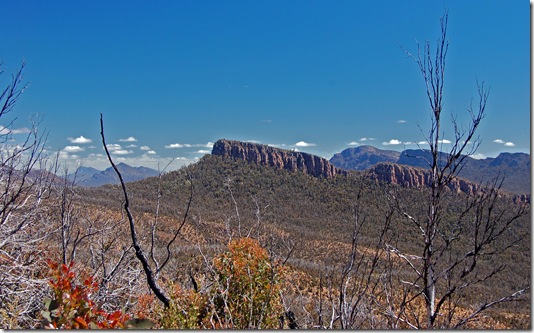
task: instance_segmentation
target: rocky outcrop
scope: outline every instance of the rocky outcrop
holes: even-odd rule
[[[222,156],[245,161],[259,165],[263,165],[296,172],[297,171],[303,172],[318,178],[332,178],[339,174],[345,174],[346,172],[335,167],[325,159],[311,154],[281,149],[265,145],[253,143],[222,139],[217,141],[214,145],[212,151],[212,155]]]
[[[529,194],[531,181],[531,168],[530,155],[523,153],[501,153],[495,158],[475,159],[469,156],[463,156],[464,160],[463,165],[458,176],[472,183],[486,183],[496,179],[503,180],[501,189],[519,194]],[[333,156],[330,161],[335,167],[347,170],[366,170],[379,163],[394,163],[411,167],[429,169],[429,162],[432,161],[432,155],[430,151],[425,149],[408,149],[401,152],[402,153],[388,150],[383,150],[370,146],[361,146],[353,148],[349,148]],[[448,154],[440,152],[438,156],[438,165],[442,166],[446,164]]]
[[[431,175],[430,170],[421,168],[413,167],[392,163],[380,163],[368,170],[368,176],[374,180],[399,185],[403,187],[414,188],[427,188],[431,186]],[[465,193],[469,195],[473,195],[483,193],[489,189],[481,185],[457,176],[448,183],[447,188],[455,193]],[[514,194],[506,191],[498,190],[498,195],[502,197],[510,197],[516,205],[522,203],[530,204],[530,194]]]
[[[372,179],[388,183],[397,184],[404,187],[413,188],[425,188],[431,186],[431,174],[429,170],[390,163],[379,163],[369,170],[369,177]],[[461,192],[472,195],[482,188],[480,185],[473,183],[461,178],[454,178],[448,185],[449,190],[459,193]]]

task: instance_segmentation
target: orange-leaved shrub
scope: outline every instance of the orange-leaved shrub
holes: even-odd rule
[[[283,289],[284,268],[272,261],[266,249],[262,247],[257,240],[246,237],[231,240],[228,245],[228,250],[214,259],[214,266],[218,276],[218,284],[215,291],[214,304],[217,319],[222,328],[244,329],[259,328],[265,329],[279,327],[279,318],[285,313],[280,295]]]
[[[270,329],[279,327],[280,317],[284,315],[284,309],[280,295],[283,290],[283,279],[285,272],[282,266],[274,263],[266,251],[256,240],[249,238],[238,238],[230,241],[226,251],[216,256],[214,260],[213,271],[215,280],[208,284],[208,289],[203,291],[198,285],[193,289],[184,289],[178,285],[172,285],[171,302],[168,308],[160,309],[159,316],[159,327],[166,329],[204,329],[208,328],[231,329],[249,329],[253,328]]]
[[[49,284],[53,292],[53,299],[47,299],[44,301],[45,309],[41,313],[45,323],[45,328],[62,329],[103,329],[124,328],[129,316],[120,310],[109,313],[99,308],[91,298],[98,290],[98,285],[91,276],[83,280],[83,285],[79,285],[74,282],[76,275],[72,269],[73,261],[68,265],[62,264],[58,264],[49,260],[48,265],[51,270],[51,277]]]

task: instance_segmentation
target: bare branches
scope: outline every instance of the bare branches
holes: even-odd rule
[[[156,273],[157,274],[163,269],[168,262],[170,258],[171,254],[170,248],[171,246],[175,241],[180,232],[180,231],[186,222],[191,205],[193,198],[193,180],[191,175],[188,171],[188,175],[190,182],[190,194],[187,205],[182,222],[179,226],[175,232],[173,237],[167,244],[166,249],[167,253],[166,257],[163,262],[159,268],[157,268]]]
[[[1,117],[12,111],[13,108],[16,103],[21,95],[28,86],[28,84],[26,84],[21,87],[23,79],[23,74],[25,63],[23,62],[16,74],[12,75],[12,79],[10,84],[0,93],[0,102],[2,106],[0,109],[0,117]],[[0,69],[0,75],[4,73],[4,70]],[[0,62],[0,67],[2,64]]]
[[[445,79],[446,60],[449,44],[447,36],[448,12],[441,19],[441,33],[433,53],[428,41],[422,49],[419,43],[417,57],[404,50],[404,52],[416,62],[422,75],[431,112],[431,125],[427,140],[430,150],[431,185],[429,191],[426,219],[418,219],[409,214],[397,203],[398,210],[421,231],[423,238],[421,255],[408,255],[391,246],[389,250],[403,260],[415,274],[415,281],[419,282],[419,286],[414,282],[410,283],[419,291],[414,295],[422,295],[426,308],[425,328],[433,328],[437,320],[442,314],[446,302],[466,288],[489,280],[502,271],[504,267],[496,266],[489,273],[482,275],[474,273],[478,268],[482,257],[493,256],[510,248],[516,241],[504,242],[500,240],[525,212],[521,208],[516,212],[510,213],[509,207],[501,210],[497,209],[498,185],[482,190],[472,198],[465,199],[469,202],[455,217],[445,216],[443,202],[446,189],[463,168],[467,157],[475,153],[480,143],[476,133],[485,114],[489,92],[482,83],[477,82],[478,94],[478,106],[475,110],[472,105],[467,111],[469,115],[469,125],[462,129],[457,121],[456,116],[452,114],[452,125],[454,132],[454,139],[448,152],[442,153],[442,131],[443,91]],[[460,327],[487,307],[483,306],[461,321]],[[463,237],[463,244],[469,244],[469,250],[463,251],[454,248]],[[450,325],[453,315],[453,306],[447,315]],[[437,290],[444,280],[447,287],[443,291]],[[523,293],[517,293],[509,297],[517,297]],[[505,297],[496,303],[509,299]]]
[[[129,208],[129,201],[128,194],[125,183],[120,172],[112,159],[105,141],[103,118],[101,113],[100,122],[102,141],[107,157],[119,179],[124,197],[124,207],[129,223],[131,237],[136,256],[141,263],[149,286],[152,291],[159,300],[168,308],[170,304],[170,299],[164,293],[158,285],[154,277],[154,274],[143,251],[140,246],[137,237],[134,220]]]
[[[33,119],[27,135],[21,140],[14,141],[11,135],[14,120],[8,121],[5,116],[11,112],[27,85],[23,83],[24,62],[17,73],[12,76],[9,84],[0,93],[0,119],[9,124],[1,126],[0,137],[0,310],[0,326],[4,327],[9,322],[9,328],[33,327],[37,324],[34,314],[40,307],[46,281],[39,272],[46,257],[46,249],[42,244],[54,233],[53,226],[42,219],[43,208],[40,202],[49,192],[53,177],[46,172],[48,161],[43,152],[46,139],[38,130],[38,118]],[[37,165],[42,170],[34,170]],[[0,69],[0,74],[5,72]]]
[[[512,301],[518,298],[527,292],[531,288],[525,288],[517,291],[511,295],[503,297],[494,301],[487,303],[482,304],[478,309],[468,316],[464,318],[454,325],[454,329],[460,328],[465,325],[470,321],[476,318],[480,313],[489,308],[497,304]]]

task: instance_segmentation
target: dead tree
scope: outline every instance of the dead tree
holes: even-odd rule
[[[136,257],[141,264],[149,287],[156,297],[163,303],[167,309],[170,305],[170,298],[157,283],[157,277],[161,271],[167,264],[171,256],[171,247],[176,240],[187,219],[193,196],[193,188],[191,182],[190,197],[184,215],[182,222],[173,233],[173,238],[165,245],[166,253],[160,265],[154,256],[154,240],[152,240],[152,246],[150,250],[152,261],[155,266],[151,265],[148,258],[139,241],[137,235],[135,221],[130,209],[130,202],[126,185],[120,172],[113,161],[106,144],[104,132],[104,126],[103,117],[101,113],[100,119],[100,123],[102,143],[109,161],[118,177],[124,197],[124,202],[123,207],[129,223],[129,227],[132,244]],[[153,230],[157,221],[157,215],[153,226]],[[152,235],[154,238],[154,233],[152,230]]]
[[[474,274],[481,256],[488,255],[488,248],[493,247],[497,239],[503,236],[518,219],[529,211],[523,206],[512,208],[510,214],[492,214],[496,209],[499,182],[495,182],[484,191],[480,191],[477,196],[470,198],[464,210],[460,213],[455,221],[457,228],[450,232],[444,232],[443,202],[447,187],[458,174],[465,163],[465,159],[476,151],[481,141],[475,134],[485,114],[488,92],[483,83],[478,84],[478,107],[474,110],[471,106],[467,111],[471,119],[466,129],[461,129],[453,115],[454,140],[448,152],[442,155],[443,141],[442,123],[443,103],[443,91],[445,79],[446,58],[449,45],[447,38],[448,13],[445,13],[441,20],[441,34],[434,53],[431,49],[430,43],[426,42],[422,48],[418,45],[417,56],[405,51],[417,64],[422,75],[431,112],[431,126],[426,139],[430,154],[429,166],[431,174],[431,180],[428,196],[426,217],[418,218],[401,209],[402,213],[422,236],[422,253],[416,256],[407,256],[397,249],[389,249],[407,263],[416,276],[413,299],[422,296],[426,307],[425,320],[418,323],[416,327],[434,328],[438,318],[444,311],[444,305],[451,300],[453,295],[474,284],[481,283],[494,276],[503,268],[497,267],[484,276]],[[458,327],[464,325],[485,309],[498,303],[523,295],[528,287],[518,289],[514,294],[495,301],[484,304],[463,319],[453,322],[449,320],[446,327]],[[467,229],[471,231],[469,242],[472,248],[464,253],[447,256],[458,240]],[[443,290],[438,290],[438,284],[453,277],[458,276]],[[520,239],[519,237],[498,248],[492,251],[504,251]],[[455,275],[458,269],[460,275]]]
[[[10,116],[19,98],[27,86],[23,81],[23,63],[17,73],[11,76],[11,80],[0,93],[0,120],[5,123],[0,130],[0,328],[34,327],[36,323],[36,314],[40,307],[46,280],[40,277],[39,270],[43,265],[46,251],[42,244],[53,232],[52,227],[40,217],[41,202],[49,192],[50,184],[53,179],[52,173],[37,170],[46,168],[47,163],[43,153],[45,138],[38,130],[38,121],[32,121],[32,126],[23,140],[13,137],[14,117]],[[3,68],[0,73],[4,73]]]

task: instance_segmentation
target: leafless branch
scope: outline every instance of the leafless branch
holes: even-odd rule
[[[136,256],[142,265],[149,287],[158,299],[163,303],[165,307],[169,307],[170,303],[170,299],[164,293],[158,285],[154,278],[154,274],[143,251],[138,242],[133,215],[131,213],[129,207],[129,201],[128,194],[125,183],[121,174],[117,167],[114,163],[107,147],[105,139],[103,117],[101,113],[100,122],[102,143],[109,161],[117,175],[119,179],[124,197],[124,207],[129,223],[131,237]]]

